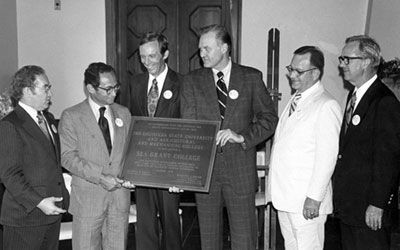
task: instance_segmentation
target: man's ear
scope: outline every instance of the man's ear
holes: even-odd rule
[[[316,81],[317,78],[318,80],[321,74],[320,70],[319,69],[315,69],[314,71],[313,69],[312,75],[313,73],[313,77]]]
[[[95,92],[95,88],[90,84],[86,85],[86,87],[89,93],[93,94]]]
[[[222,54],[223,52],[224,54],[228,52],[228,45],[225,43],[223,43],[221,47]]]
[[[167,50],[164,52],[163,59],[166,60],[168,58],[169,54],[169,50]]]

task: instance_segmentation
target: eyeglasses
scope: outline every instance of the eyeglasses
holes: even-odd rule
[[[119,84],[114,85],[116,86],[105,88],[98,86],[97,88],[101,89],[107,92],[105,93],[107,94],[111,94],[112,90],[113,91],[117,93],[120,89],[121,85]]]
[[[305,70],[302,71],[298,69],[293,68],[291,65],[287,65],[289,66],[286,66],[286,68],[289,74],[291,74],[293,72],[298,76],[300,76],[305,73],[309,71],[315,70],[317,68],[312,68]]]
[[[366,59],[363,57],[352,57],[344,56],[340,56],[338,57],[339,63],[343,63],[344,65],[348,65],[350,62],[350,60],[361,59]]]

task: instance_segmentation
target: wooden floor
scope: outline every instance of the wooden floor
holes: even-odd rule
[[[197,213],[195,207],[183,207],[183,250],[201,250],[200,242],[199,229],[197,218]],[[339,227],[337,220],[329,217],[326,226],[325,246],[324,249],[327,250],[341,250],[340,244]],[[134,226],[130,225],[129,229],[128,238],[128,245],[127,250],[135,250],[135,241]],[[391,250],[400,250],[400,233],[397,228],[392,235],[392,246]],[[227,220],[225,214],[224,233],[224,250],[229,250],[228,229]],[[277,250],[283,250],[283,240],[278,227],[277,240]],[[60,242],[60,250],[68,250],[72,249],[70,240]],[[262,246],[259,250],[263,250]],[[262,242],[259,243],[262,245]]]

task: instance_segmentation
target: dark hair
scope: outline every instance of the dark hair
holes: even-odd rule
[[[104,63],[100,62],[95,62],[97,63],[91,63],[85,71],[84,74],[84,83],[86,87],[89,84],[96,88],[100,85],[100,74],[103,73],[107,73],[112,72],[115,76],[116,74],[116,73],[113,67]]]
[[[14,105],[20,101],[23,96],[23,89],[27,87],[31,89],[32,91],[36,87],[36,83],[35,82],[37,78],[37,76],[41,75],[45,75],[45,73],[44,69],[38,66],[34,65],[28,65],[19,69],[14,75],[12,79],[11,87],[10,94],[11,92],[11,97]]]
[[[321,81],[324,71],[324,66],[325,64],[324,59],[324,55],[323,53],[318,47],[314,46],[302,46],[294,51],[294,54],[297,55],[304,55],[308,53],[310,53],[310,64],[315,67],[320,71],[320,75],[319,78]]]
[[[348,37],[345,41],[346,45],[347,44],[351,42],[358,42],[359,44],[359,49],[363,56],[372,60],[372,67],[377,70],[381,61],[381,50],[379,44],[372,38],[366,35],[355,35],[357,36]]]
[[[140,46],[149,42],[155,41],[159,41],[158,42],[160,48],[160,52],[163,56],[168,49],[168,42],[167,38],[163,35],[158,33],[152,32],[146,32],[142,37],[139,43],[139,47]]]
[[[216,36],[216,38],[222,42],[222,43],[226,43],[228,45],[228,49],[229,55],[231,54],[232,44],[232,40],[230,35],[224,26],[223,26],[215,24],[209,26],[203,27],[200,31],[200,35],[203,35],[210,32],[215,32]]]

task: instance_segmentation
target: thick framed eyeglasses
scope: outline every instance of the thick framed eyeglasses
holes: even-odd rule
[[[293,73],[293,72],[298,76],[300,76],[305,73],[309,71],[315,70],[317,68],[311,68],[306,70],[302,70],[302,71],[298,69],[293,68],[291,65],[287,65],[289,66],[286,66],[286,68],[289,74]]]
[[[340,56],[338,57],[339,63],[344,63],[342,64],[347,65],[349,64],[351,60],[360,59],[366,59],[363,57],[352,57],[344,56]]]
[[[116,86],[105,88],[99,86],[95,88],[97,88],[101,89],[105,91],[106,91],[107,94],[111,94],[112,90],[113,91],[117,93],[120,89],[121,85],[119,84],[114,85]]]

